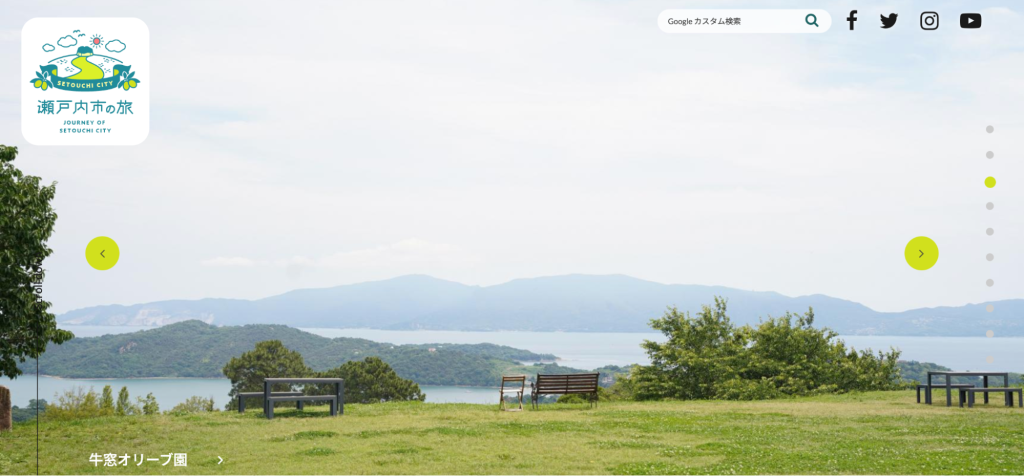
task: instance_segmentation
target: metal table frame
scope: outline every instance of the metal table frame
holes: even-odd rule
[[[332,414],[341,415],[344,410],[344,379],[338,378],[264,378],[264,415],[269,417],[270,413],[269,405],[273,405],[273,401],[270,400],[272,386],[275,384],[329,384],[333,383],[335,386],[336,403],[332,403]]]
[[[931,393],[933,387],[945,388],[946,392],[946,402],[947,406],[952,406],[952,377],[982,377],[984,389],[989,387],[989,377],[1002,377],[1004,386],[1008,386],[1009,372],[974,372],[968,371],[964,372],[950,371],[927,371],[928,378],[925,403],[932,404]],[[933,376],[945,376],[945,382],[941,385],[932,385]],[[989,400],[987,392],[984,396],[984,402],[987,404]]]

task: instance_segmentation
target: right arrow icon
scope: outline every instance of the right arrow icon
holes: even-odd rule
[[[919,250],[920,252],[919,258],[923,257],[924,253],[923,250]]]

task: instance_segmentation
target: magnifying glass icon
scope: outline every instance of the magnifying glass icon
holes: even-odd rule
[[[812,13],[806,15],[805,20],[806,24],[811,25],[818,27],[817,20],[816,16]]]

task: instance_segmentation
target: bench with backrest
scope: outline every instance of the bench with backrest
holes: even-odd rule
[[[1007,388],[987,387],[989,388],[963,388],[959,389],[960,395],[960,406],[963,407],[965,396],[969,408],[974,406],[976,393],[982,393],[986,395],[989,393],[1003,393],[1005,405],[1009,407],[1013,407],[1013,395],[1016,393],[1019,407],[1024,407],[1024,388],[1017,387]]]
[[[537,374],[535,381],[531,383],[531,402],[535,408],[538,404],[540,395],[554,395],[589,394],[592,407],[597,402],[598,392],[599,373],[587,373],[585,374],[563,374],[551,375]]]
[[[264,392],[239,392],[237,395],[239,413],[245,413],[245,400],[251,398],[259,398],[261,401],[264,397]],[[304,394],[301,392],[273,392],[271,396],[300,396]],[[299,401],[297,404],[297,408],[302,411],[303,408],[303,402]]]
[[[917,403],[921,403],[922,390],[926,390],[925,401],[926,404],[931,404],[932,400],[931,389],[937,389],[941,390],[945,389],[945,385],[935,385],[919,384],[917,387]],[[976,386],[973,384],[951,384],[951,387],[957,389],[970,388]]]

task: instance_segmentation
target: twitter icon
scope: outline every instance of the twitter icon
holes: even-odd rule
[[[890,13],[888,16],[884,15],[881,15],[881,20],[882,24],[881,28],[886,29],[890,28],[895,25],[897,20],[898,14],[894,13]]]

